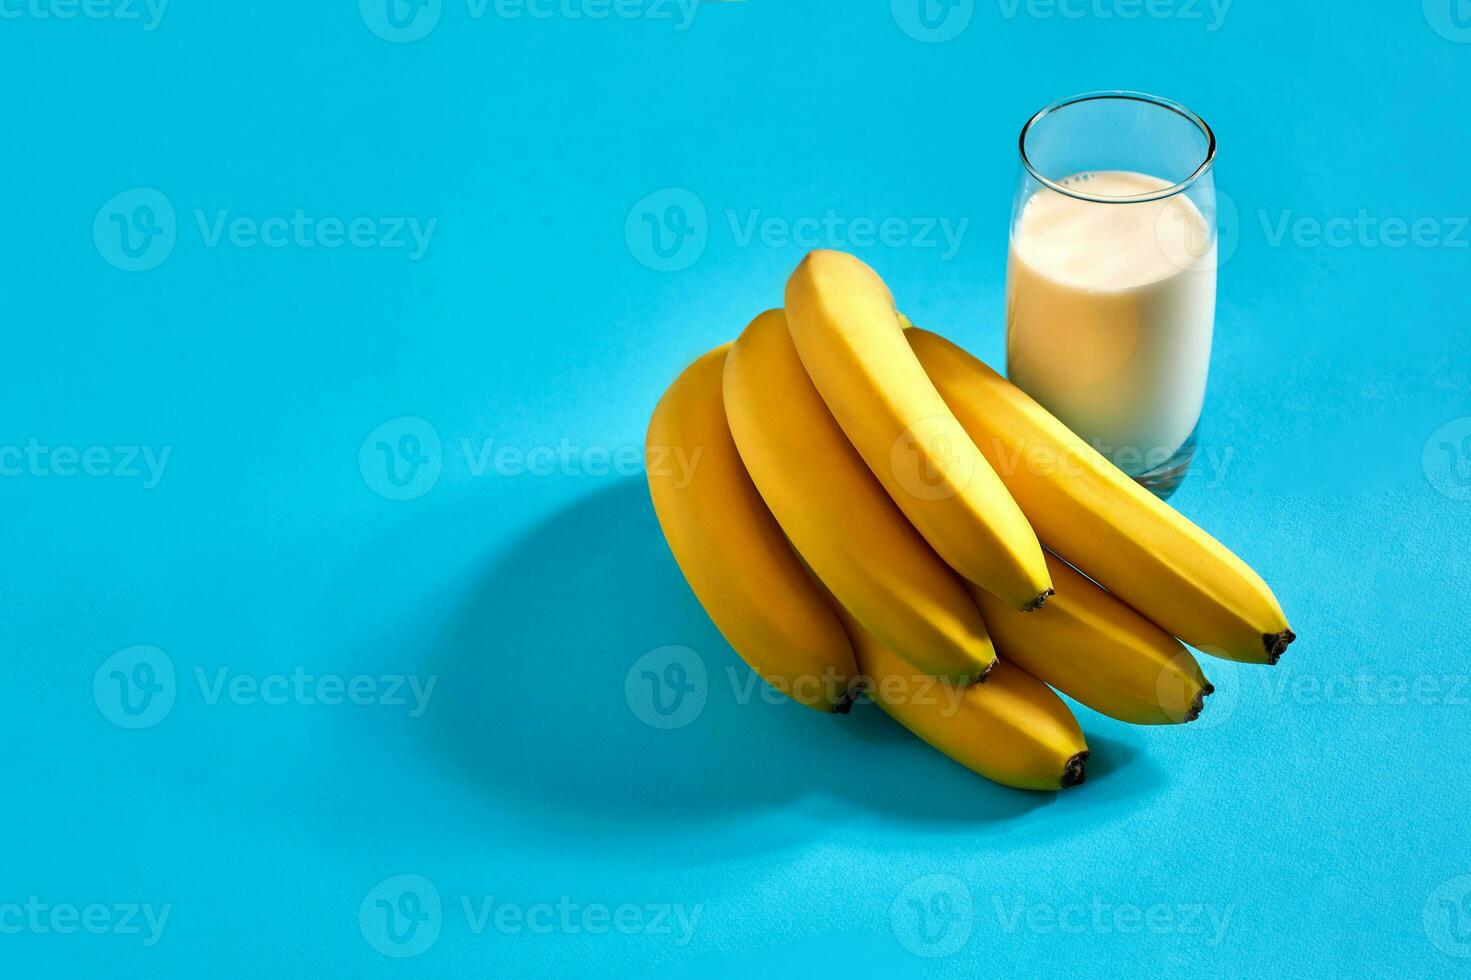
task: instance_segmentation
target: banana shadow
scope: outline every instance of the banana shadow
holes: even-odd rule
[[[629,479],[581,500],[535,526],[473,580],[429,652],[429,664],[442,678],[434,709],[421,731],[450,772],[528,828],[528,842],[538,834],[599,848],[612,839],[655,838],[659,845],[645,849],[650,860],[785,846],[804,823],[750,819],[771,809],[808,818],[811,837],[870,816],[966,830],[1012,820],[1051,804],[1053,796],[1009,790],[984,781],[924,745],[869,704],[846,716],[826,716],[784,701],[760,683],[718,633],[694,597],[665,545],[642,480]]]

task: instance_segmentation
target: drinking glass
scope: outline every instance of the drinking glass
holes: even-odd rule
[[[1207,381],[1215,313],[1217,250],[1216,206],[1213,167],[1217,144],[1211,128],[1197,115],[1178,103],[1143,93],[1112,91],[1075,96],[1041,109],[1023,128],[1020,138],[1021,172],[1013,207],[1007,282],[1007,376],[1129,475],[1164,498],[1177,488],[1193,460]]]

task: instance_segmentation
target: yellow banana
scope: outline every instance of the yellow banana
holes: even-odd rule
[[[1050,688],[1015,665],[1002,660],[983,684],[960,688],[919,674],[842,610],[870,697],[896,720],[933,747],[982,776],[1005,785],[1027,790],[1057,790],[1083,783],[1089,751],[1083,733],[1068,707]]]
[[[1037,537],[1008,491],[947,406],[909,348],[889,290],[877,273],[857,258],[841,252],[820,250],[809,253],[787,282],[786,303],[792,338],[816,389],[855,448],[915,528],[954,570],[1019,609],[1036,608],[1052,588]]]
[[[953,572],[934,554],[879,485],[832,418],[807,375],[791,339],[783,312],[773,309],[751,323],[727,355],[724,377],[724,399],[730,430],[750,477],[794,547],[841,604],[917,669],[961,683],[982,677],[995,664],[995,654],[978,610]]]
[[[825,594],[813,583],[744,470],[726,422],[722,397],[722,375],[729,344],[700,357],[674,382],[657,405],[648,430],[646,456],[650,492],[662,528],[678,564],[703,606],[732,647],[771,685],[804,705],[823,711],[846,711],[851,704],[850,687],[858,672],[851,645]]]
[[[1048,553],[1048,567],[1057,592],[1039,612],[1019,613],[978,588],[971,588],[1001,658],[1091,708],[1121,721],[1144,725],[1181,723],[1194,720],[1200,713],[1205,696],[1213,691],[1194,657],[1176,639],[1056,557]]]
[[[904,332],[927,373],[1018,502],[1045,545],[1167,631],[1208,654],[1240,662],[1275,663],[1295,637],[1272,591],[1242,560],[1179,513],[1130,479],[1018,388],[959,347],[928,331],[912,328]]]

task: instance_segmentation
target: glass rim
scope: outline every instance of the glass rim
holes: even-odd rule
[[[1050,104],[1033,115],[1022,128],[1018,143],[1021,161],[1027,172],[1042,185],[1074,199],[1103,204],[1143,203],[1172,197],[1188,189],[1211,170],[1216,156],[1217,144],[1214,131],[1201,117],[1180,103],[1147,93],[1125,90],[1103,90],[1069,97]],[[1194,171],[1181,181],[1160,190],[1138,195],[1120,196],[1092,195],[1044,176],[1032,163],[1027,154],[1027,138],[1034,126],[1044,118],[1062,109],[1082,103],[1100,100],[1114,100],[1140,102],[1174,112],[1196,126],[1208,141],[1204,158]]]

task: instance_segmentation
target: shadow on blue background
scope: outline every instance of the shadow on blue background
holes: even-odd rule
[[[686,857],[700,830],[818,795],[825,810],[835,803],[907,820],[978,825],[1008,821],[1050,804],[1053,796],[1014,791],[988,783],[928,748],[868,704],[844,718],[824,716],[787,703],[769,703],[692,596],[662,538],[642,481],[634,479],[584,498],[529,531],[473,583],[431,653],[428,666],[445,677],[428,732],[431,751],[452,761],[463,779],[499,806],[535,813],[539,827],[577,841],[648,835],[667,837],[676,828],[686,848],[656,849],[659,856]],[[709,678],[709,700],[695,722],[676,730],[659,730],[642,723],[625,700],[624,681],[631,664],[647,650],[674,644],[691,647],[705,660]],[[1136,760],[1134,751],[1121,743],[1097,742],[1090,784],[1077,794],[1102,803]],[[709,848],[730,851],[731,836],[711,834]]]

